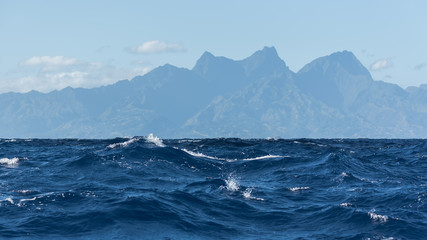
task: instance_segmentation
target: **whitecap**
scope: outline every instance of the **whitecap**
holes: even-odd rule
[[[202,141],[201,139],[182,139],[177,141],[179,142],[177,143],[198,143]]]
[[[9,197],[5,199],[2,201],[7,201],[11,203],[12,204],[14,204],[14,202],[12,198]]]
[[[241,159],[245,161],[260,160],[264,159],[277,158],[289,157],[289,156],[273,155],[272,155],[268,154],[270,155],[261,156],[259,157],[249,158]]]
[[[350,203],[341,203],[340,206],[345,207],[350,207],[353,205]]]
[[[257,157],[252,158],[236,159],[238,158],[233,159],[219,158],[220,157],[211,156],[198,152],[194,152],[190,150],[183,148],[185,149],[180,149],[183,151],[195,157],[199,157],[206,158],[214,160],[220,160],[229,162],[233,162],[241,160],[244,161],[249,161],[266,159],[275,158],[281,158],[288,157],[290,156],[272,155],[268,155]]]
[[[23,190],[16,190],[15,192],[26,194],[34,191],[30,190],[27,190],[25,189]]]
[[[183,151],[192,156],[196,157],[200,157],[216,160],[226,160],[224,159],[219,158],[206,155],[202,153],[196,152],[191,151],[184,148],[185,149],[180,149]]]
[[[345,178],[351,177],[350,176],[350,174],[345,172],[342,172],[336,179],[337,182],[343,182]]]
[[[295,191],[306,190],[311,189],[308,187],[292,187],[294,188],[289,188],[289,190],[295,192]]]
[[[18,201],[20,202],[16,205],[19,207],[21,206],[23,202],[29,201],[33,201],[37,199],[37,197],[32,197],[34,198],[26,199],[22,199]]]
[[[111,149],[118,147],[126,147],[130,144],[139,140],[139,138],[134,138],[130,139],[127,141],[120,143],[116,143],[108,145],[108,148],[113,148]]]
[[[375,211],[375,209],[374,209],[370,211],[369,210],[368,214],[370,218],[376,222],[383,223],[387,222],[389,217],[385,215],[376,214]]]
[[[251,195],[253,190],[253,188],[248,188],[242,193],[244,194],[242,194],[245,199],[251,199],[255,200],[264,201],[264,199],[262,198],[258,198]]]
[[[153,135],[153,133],[151,133],[146,137],[146,141],[153,143],[157,146],[160,147],[165,147],[165,146],[162,141],[161,139],[156,136]]]
[[[19,159],[20,158],[15,157],[13,158],[1,158],[0,160],[0,164],[5,165],[8,167],[14,167],[18,165]]]
[[[231,176],[229,176],[228,179],[225,180],[226,184],[226,188],[227,190],[232,192],[237,191],[239,190],[240,186],[238,180]]]

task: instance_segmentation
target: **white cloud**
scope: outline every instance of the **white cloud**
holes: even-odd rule
[[[76,59],[72,58],[68,58],[61,56],[35,56],[28,59],[21,64],[26,65],[35,65],[54,66],[68,66],[77,64],[78,62]]]
[[[68,72],[50,73],[44,74],[44,78],[51,83],[49,84],[56,86],[57,89],[61,89],[70,86],[75,87],[79,87],[86,84],[84,83],[89,81],[85,78],[90,74],[88,72],[74,71],[72,72]]]
[[[142,67],[140,68],[135,68],[131,71],[131,75],[134,76],[140,76],[144,75],[150,71],[151,71],[152,68],[150,67]]]
[[[165,52],[180,52],[184,51],[184,50],[183,46],[179,45],[180,44],[172,43],[172,44],[155,40],[156,41],[151,41],[145,42],[140,45],[136,47],[131,48],[131,51],[135,53],[144,54],[164,53]]]
[[[136,68],[119,67],[98,62],[90,62],[80,61],[76,59],[63,57],[53,57],[46,56],[42,57],[33,57],[21,63],[21,71],[24,75],[0,79],[0,93],[11,92],[26,92],[34,90],[46,93],[55,90],[59,90],[69,86],[76,88],[78,87],[89,88],[112,84],[120,80],[127,79],[131,79],[136,76],[143,75],[151,70],[151,66],[141,65]]]
[[[375,71],[381,71],[381,70],[393,67],[393,64],[390,59],[381,59],[375,62],[370,65],[370,70]]]

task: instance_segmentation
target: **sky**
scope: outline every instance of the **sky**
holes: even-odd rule
[[[386,0],[366,0],[344,1],[340,0],[256,1],[245,0],[187,1],[132,1],[86,0],[60,1],[54,0],[46,1],[0,0],[0,93],[37,91],[47,92],[64,88],[68,86],[89,88],[105,85],[144,74],[154,68],[168,63],[177,66],[191,69],[205,50],[217,56],[223,56],[236,60],[244,59],[265,46],[273,46],[292,71],[296,72],[314,59],[344,50],[352,51],[365,67],[369,69],[374,79],[397,84],[404,88],[427,83],[427,13],[427,1],[421,0],[402,1]]]

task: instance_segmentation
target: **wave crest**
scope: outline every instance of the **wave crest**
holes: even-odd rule
[[[5,165],[8,167],[14,167],[18,166],[18,163],[20,159],[16,157],[12,157],[14,158],[1,158],[0,160],[0,164]]]
[[[161,139],[156,136],[153,135],[153,133],[150,133],[146,138],[145,137],[146,141],[153,143],[157,146],[160,147],[164,147],[166,146]]]
[[[116,143],[108,145],[109,146],[107,147],[112,149],[118,147],[126,147],[132,143],[133,143],[139,140],[139,138],[132,138],[127,141],[119,143]]]

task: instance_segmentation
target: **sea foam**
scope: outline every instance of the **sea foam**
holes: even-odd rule
[[[8,167],[14,167],[18,165],[19,159],[20,158],[15,157],[13,158],[1,158],[0,160],[0,164],[5,165]]]
[[[232,192],[237,191],[238,191],[240,187],[239,183],[236,178],[235,178],[231,176],[229,176],[228,179],[225,180],[226,184],[226,188],[227,190]]]
[[[146,140],[147,141],[153,143],[157,146],[160,147],[165,147],[165,145],[162,141],[161,139],[156,136],[155,136],[151,133],[145,138]]]
[[[211,159],[216,160],[221,160],[225,161],[232,162],[240,160],[245,161],[250,161],[267,159],[274,158],[280,158],[287,157],[289,156],[273,155],[268,155],[257,157],[252,158],[236,159],[231,159],[221,158],[213,156],[211,156],[198,152],[194,152],[190,150],[183,148],[185,149],[180,149],[183,151],[195,157],[199,157]]]
[[[263,201],[265,200],[262,198],[255,197],[251,195],[253,190],[253,188],[248,188],[242,193],[244,194],[242,194],[245,199],[250,199],[254,200]]]
[[[180,149],[183,151],[192,156],[196,157],[200,157],[216,160],[226,160],[224,159],[219,158],[206,155],[202,153],[196,152],[191,151],[184,148],[185,149]]]
[[[289,156],[273,155],[272,155],[268,154],[270,155],[260,156],[261,157],[247,158],[241,160],[247,161],[260,160],[264,159],[277,158],[289,157]]]
[[[308,187],[291,187],[293,188],[289,188],[289,190],[294,192],[302,190],[307,190],[311,188]]]
[[[386,223],[387,222],[389,217],[385,215],[380,215],[375,213],[375,209],[374,209],[370,211],[369,210],[368,214],[371,219],[376,222],[382,223]]]
[[[108,145],[108,148],[113,148],[111,149],[118,147],[126,147],[132,143],[133,143],[139,140],[139,138],[132,138],[127,141],[120,143],[116,143]]]

